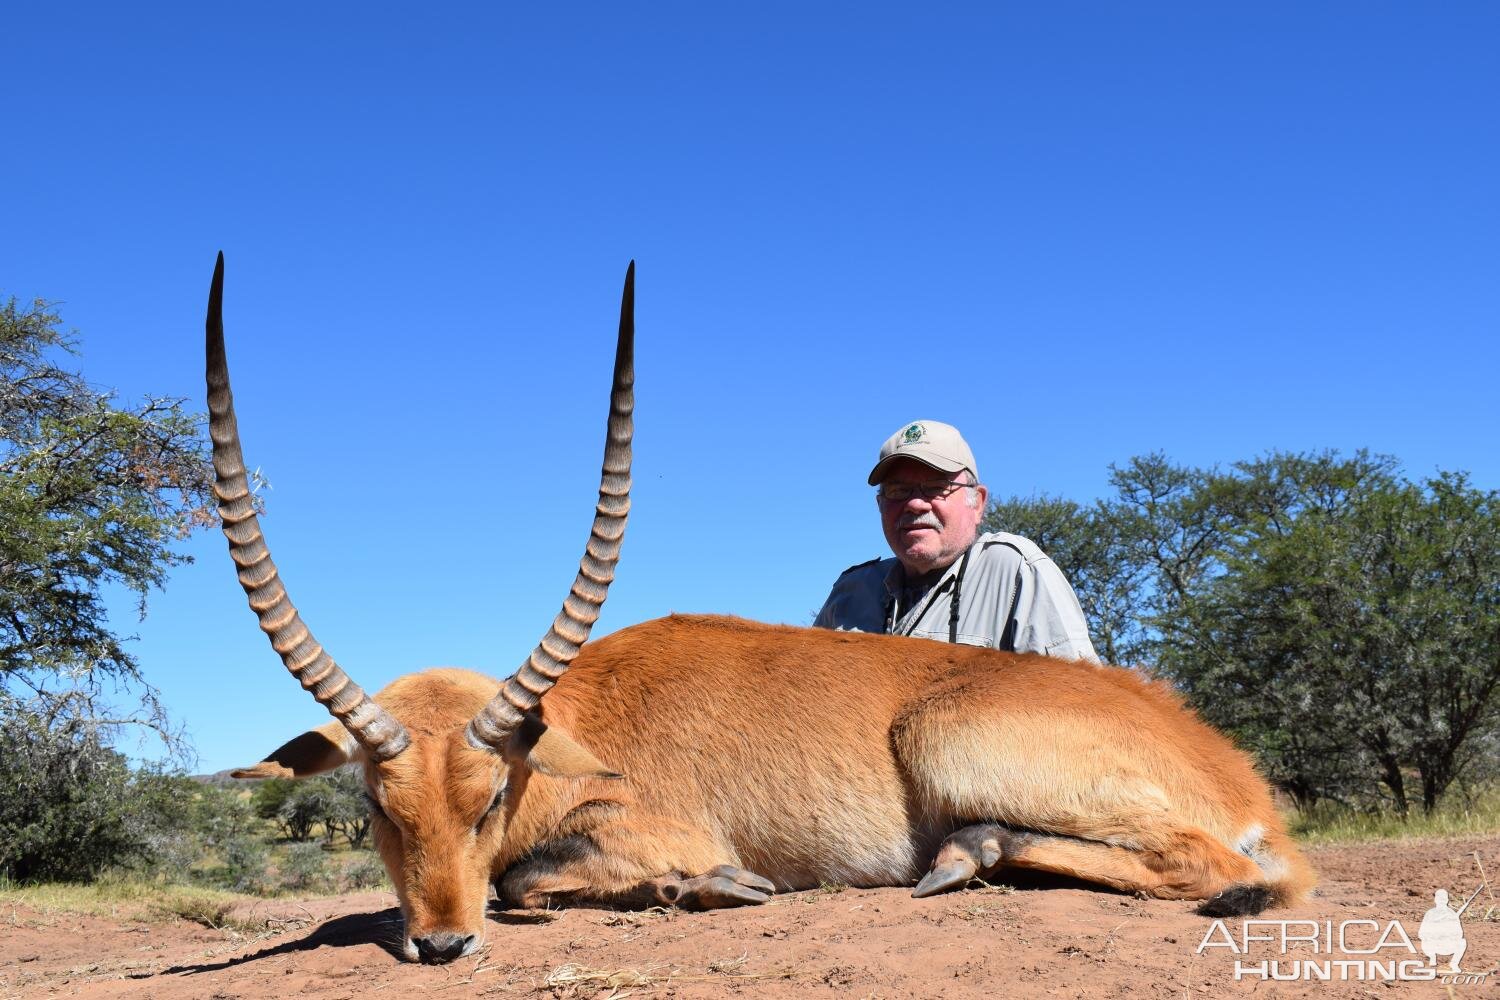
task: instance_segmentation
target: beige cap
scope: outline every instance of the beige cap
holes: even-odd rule
[[[876,485],[892,463],[903,458],[909,458],[951,475],[967,468],[978,482],[978,471],[972,452],[957,429],[949,424],[928,420],[918,420],[905,425],[887,440],[881,447],[878,460],[867,480],[870,485]]]

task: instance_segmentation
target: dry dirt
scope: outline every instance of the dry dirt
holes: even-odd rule
[[[1235,956],[1225,947],[1196,950],[1214,924],[1183,903],[1146,900],[1068,885],[1029,883],[913,901],[902,889],[860,890],[829,888],[779,897],[765,906],[700,914],[666,911],[629,913],[580,908],[552,913],[492,911],[486,951],[441,968],[400,963],[389,949],[400,932],[393,896],[381,893],[263,902],[233,913],[222,930],[183,921],[143,923],[27,910],[0,911],[0,997],[311,998],[516,997],[921,997],[1193,997],[1500,996],[1500,889],[1480,894],[1463,918],[1469,946],[1463,972],[1490,974],[1478,984],[1234,981]],[[1474,852],[1500,882],[1500,837],[1368,844],[1310,851],[1323,884],[1309,905],[1264,916],[1319,921],[1371,920],[1383,931],[1397,918],[1414,943],[1435,888],[1447,888],[1456,904],[1480,883]],[[1277,945],[1252,942],[1244,962],[1275,958]],[[1350,947],[1372,946],[1378,934],[1365,927],[1349,931]],[[1379,952],[1386,958],[1426,960],[1392,946]],[[1291,958],[1315,958],[1307,944]],[[1229,920],[1227,930],[1239,937],[1241,922]]]

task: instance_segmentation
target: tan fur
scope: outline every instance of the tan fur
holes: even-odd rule
[[[1170,689],[1125,670],[915,639],[771,626],[723,617],[676,616],[640,624],[589,644],[541,705],[547,732],[506,758],[467,745],[463,727],[498,688],[496,680],[447,668],[401,677],[376,697],[412,734],[410,750],[365,772],[386,817],[376,819],[376,841],[397,886],[410,938],[441,929],[482,935],[485,889],[493,877],[510,900],[532,905],[582,898],[622,903],[657,901],[662,877],[698,875],[721,864],[749,869],[790,890],[837,882],[856,886],[909,885],[927,870],[944,837],[963,826],[985,822],[1032,833],[1009,838],[1004,864],[1056,872],[1165,898],[1207,898],[1235,883],[1266,885],[1279,903],[1295,902],[1313,885],[1314,875],[1286,835],[1263,779],[1227,739],[1197,719]],[[305,761],[284,747],[273,755],[276,769],[327,762],[337,726],[299,737]],[[503,806],[475,832],[472,827],[503,781],[507,786]]]

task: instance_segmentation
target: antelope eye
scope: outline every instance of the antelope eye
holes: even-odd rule
[[[476,833],[500,805],[504,796],[504,787],[497,791],[489,804],[474,825]]]
[[[389,818],[373,795],[366,791],[363,795],[365,801],[371,813],[389,822]]]

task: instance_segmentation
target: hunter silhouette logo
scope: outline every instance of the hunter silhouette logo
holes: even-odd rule
[[[1439,888],[1434,895],[1434,906],[1426,912],[1419,928],[1418,935],[1422,952],[1426,955],[1429,965],[1436,965],[1438,957],[1444,955],[1450,956],[1449,972],[1457,973],[1461,971],[1459,963],[1467,947],[1460,918],[1484,887],[1482,882],[1457,911],[1448,908],[1448,891]]]

